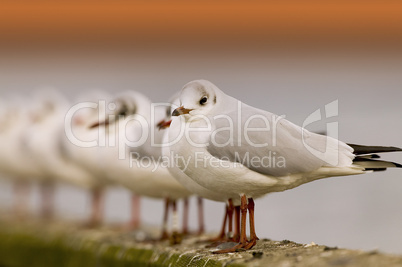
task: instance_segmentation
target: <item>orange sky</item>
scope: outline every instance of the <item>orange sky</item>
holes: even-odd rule
[[[402,37],[402,3],[398,1],[267,1],[225,1],[217,3],[210,1],[114,1],[75,1],[67,2],[43,1],[5,1],[0,4],[0,42],[36,42],[57,41],[70,42],[114,40],[120,42],[154,43],[158,41],[162,44],[188,42],[193,43],[209,41],[229,43],[244,42],[280,42],[284,40],[299,41],[307,40],[314,41],[328,38],[332,40],[351,40],[387,42],[400,41]]]

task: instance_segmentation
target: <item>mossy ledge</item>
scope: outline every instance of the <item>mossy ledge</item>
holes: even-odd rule
[[[29,222],[20,223],[10,220],[1,220],[0,225],[0,266],[65,266],[72,267],[83,266],[87,267],[98,266],[206,266],[366,266],[402,266],[402,256],[382,254],[375,251],[368,252],[335,248],[313,244],[305,245],[285,240],[281,241],[260,240],[252,250],[229,254],[219,255],[212,254],[210,249],[205,248],[205,243],[201,243],[195,238],[185,238],[181,245],[170,246],[168,241],[162,242],[137,242],[138,238],[146,233],[152,233],[152,230],[143,230],[129,233],[108,228],[92,229],[86,229],[75,226],[73,224],[56,222],[51,223]]]

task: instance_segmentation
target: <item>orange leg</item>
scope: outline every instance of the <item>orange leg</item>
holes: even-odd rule
[[[46,220],[52,219],[54,214],[54,184],[51,182],[45,182],[41,184],[41,202],[42,200],[41,207],[41,217]]]
[[[92,190],[91,194],[92,200],[92,211],[90,219],[88,225],[90,227],[95,227],[100,225],[103,217],[103,209],[104,211],[103,204],[103,190],[98,188]]]
[[[245,195],[244,194],[241,198],[241,204],[240,208],[241,214],[241,226],[240,239],[239,244],[231,248],[217,251],[212,252],[215,254],[219,254],[232,252],[236,252],[240,249],[245,249],[248,243],[246,233],[246,221],[248,205],[247,204],[247,199]]]
[[[168,217],[170,201],[169,198],[166,198],[165,201],[164,215],[163,219],[162,228],[162,232],[160,240],[165,240],[169,238],[167,231]]]
[[[240,206],[235,206],[235,225],[234,234],[233,238],[234,242],[239,242],[240,238]]]
[[[247,243],[246,228],[247,210],[247,200],[245,195],[244,194],[241,198],[241,204],[240,208],[241,214],[241,224],[240,241],[239,239],[240,244],[243,244]]]
[[[188,225],[189,209],[189,205],[188,198],[185,198],[183,201],[183,218],[182,233],[183,235],[187,235],[189,233],[188,229]]]
[[[198,214],[199,226],[198,235],[202,235],[203,234],[205,230],[204,221],[203,202],[203,199],[200,197],[197,198],[198,206]]]
[[[132,194],[131,199],[131,219],[129,225],[130,230],[134,230],[138,228],[140,225],[140,197],[134,194]]]
[[[247,249],[251,249],[252,247],[256,245],[256,241],[259,240],[255,232],[254,213],[254,202],[252,198],[249,198],[248,201],[249,220],[250,226],[250,241],[245,248]]]

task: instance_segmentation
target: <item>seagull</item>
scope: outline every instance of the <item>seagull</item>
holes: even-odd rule
[[[29,192],[29,184],[30,182],[29,177],[25,176],[17,175],[14,167],[15,157],[13,157],[15,154],[14,150],[19,146],[19,141],[18,139],[21,127],[19,128],[25,121],[22,119],[19,122],[19,118],[26,118],[25,117],[22,111],[22,105],[18,105],[18,103],[9,99],[1,99],[0,108],[0,145],[2,149],[0,152],[0,168],[1,178],[10,179],[13,183],[13,187],[15,196],[14,205],[14,211],[18,217],[24,217],[27,213],[27,196]]]
[[[162,239],[168,238],[167,229],[168,208],[172,204],[175,216],[177,211],[176,204],[176,200],[185,199],[193,194],[187,190],[171,176],[167,168],[162,165],[161,150],[160,146],[155,146],[151,144],[152,139],[158,144],[161,144],[162,133],[158,131],[155,121],[163,116],[163,110],[159,109],[152,110],[152,102],[145,96],[137,92],[131,91],[120,93],[112,102],[114,108],[109,116],[102,122],[100,121],[89,127],[93,129],[97,128],[101,131],[104,131],[107,138],[107,142],[106,146],[99,150],[99,158],[103,171],[111,181],[125,187],[130,190],[133,194],[152,198],[165,199],[165,212],[162,233]],[[153,132],[153,138],[149,138],[149,137]],[[174,235],[178,234],[174,228]],[[136,227],[139,222],[135,222]],[[185,229],[188,226],[183,225]]]
[[[37,123],[32,124],[27,130],[25,141],[27,145],[27,151],[34,160],[37,166],[39,166],[45,175],[50,181],[67,184],[95,192],[104,185],[93,174],[80,166],[69,159],[63,144],[63,139],[65,136],[64,120],[67,112],[71,105],[64,96],[55,90],[47,90],[38,94],[38,104],[40,106],[32,115]],[[99,223],[97,211],[93,209],[93,213],[88,224],[94,226]],[[52,196],[49,194],[47,202],[52,203]],[[51,189],[50,194],[54,191]]]
[[[96,90],[80,95],[74,102],[75,104],[66,111],[62,118],[58,118],[59,124],[63,125],[59,140],[59,152],[62,156],[64,163],[69,165],[79,172],[80,176],[77,177],[76,181],[81,181],[81,187],[89,190],[91,195],[91,213],[86,226],[91,227],[95,227],[101,224],[104,214],[104,192],[106,188],[112,185],[103,172],[100,167],[98,154],[99,150],[99,139],[105,138],[96,131],[88,128],[100,118],[104,118],[104,114],[100,110],[100,101],[105,102],[112,98],[110,95],[100,90]]]
[[[235,195],[240,199],[241,221],[241,234],[239,243],[231,248],[215,251],[215,253],[225,253],[252,248],[258,240],[254,225],[254,199],[269,193],[288,190],[309,182],[329,177],[363,174],[373,171],[380,171],[390,167],[402,167],[400,164],[375,159],[374,153],[402,151],[402,149],[395,147],[362,146],[345,143],[334,138],[310,132],[275,114],[245,104],[221,91],[217,86],[206,80],[196,80],[186,84],[180,92],[180,107],[175,109],[171,115],[179,117],[172,120],[170,127],[176,131],[183,130],[184,134],[178,139],[173,133],[168,140],[173,143],[169,148],[173,156],[182,158],[187,161],[179,161],[177,165],[186,175],[203,187],[231,198]],[[247,211],[249,212],[250,232],[250,241],[246,235],[246,221]]]
[[[167,102],[171,104],[166,106],[166,112],[165,117],[158,125],[160,129],[165,129],[163,140],[162,152],[165,158],[169,159],[168,169],[172,176],[178,180],[183,186],[191,192],[202,198],[214,201],[227,203],[225,209],[223,223],[220,232],[217,237],[210,240],[217,242],[226,240],[226,235],[225,230],[227,221],[228,219],[228,235],[229,239],[234,241],[238,240],[240,232],[239,229],[238,221],[236,220],[235,232],[233,234],[233,227],[232,223],[233,215],[233,211],[236,211],[236,219],[238,216],[238,208],[240,204],[237,195],[233,194],[233,196],[235,203],[220,193],[208,189],[200,185],[188,176],[175,164],[175,160],[170,152],[169,135],[171,139],[176,139],[176,137],[180,135],[180,131],[174,131],[179,128],[169,128],[171,121],[171,115],[174,107],[177,107],[179,103],[179,94],[176,94]],[[203,229],[202,221],[200,221],[200,233]]]
[[[16,203],[15,210],[18,216],[25,216],[27,203],[26,202],[27,195],[29,192],[29,183],[34,182],[39,183],[42,193],[41,214],[44,219],[50,215],[50,209],[47,197],[49,192],[51,181],[36,164],[33,159],[27,152],[27,145],[25,141],[25,137],[29,128],[37,122],[33,120],[32,114],[36,111],[38,107],[32,99],[28,100],[20,97],[13,97],[8,101],[3,113],[0,129],[0,143],[2,148],[0,152],[0,172],[10,178],[14,181],[14,185],[16,197]]]

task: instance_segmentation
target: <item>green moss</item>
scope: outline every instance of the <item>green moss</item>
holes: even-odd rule
[[[127,249],[124,255],[122,260],[125,262],[125,266],[130,266],[131,263],[135,263],[139,265],[137,266],[147,265],[147,263],[151,262],[152,257],[154,253],[152,250],[140,249],[134,248],[130,248],[128,249]]]
[[[118,236],[113,237],[102,237],[102,234],[96,235],[89,231],[83,231],[78,229],[75,231],[69,231],[62,229],[51,229],[32,227],[22,227],[18,225],[16,226],[0,227],[0,266],[22,266],[43,267],[48,266],[75,267],[79,266],[92,267],[106,267],[111,266],[115,267],[138,266],[188,266],[222,266],[219,262],[214,260],[210,260],[199,255],[189,253],[180,255],[171,251],[155,250],[139,245],[120,242]]]

